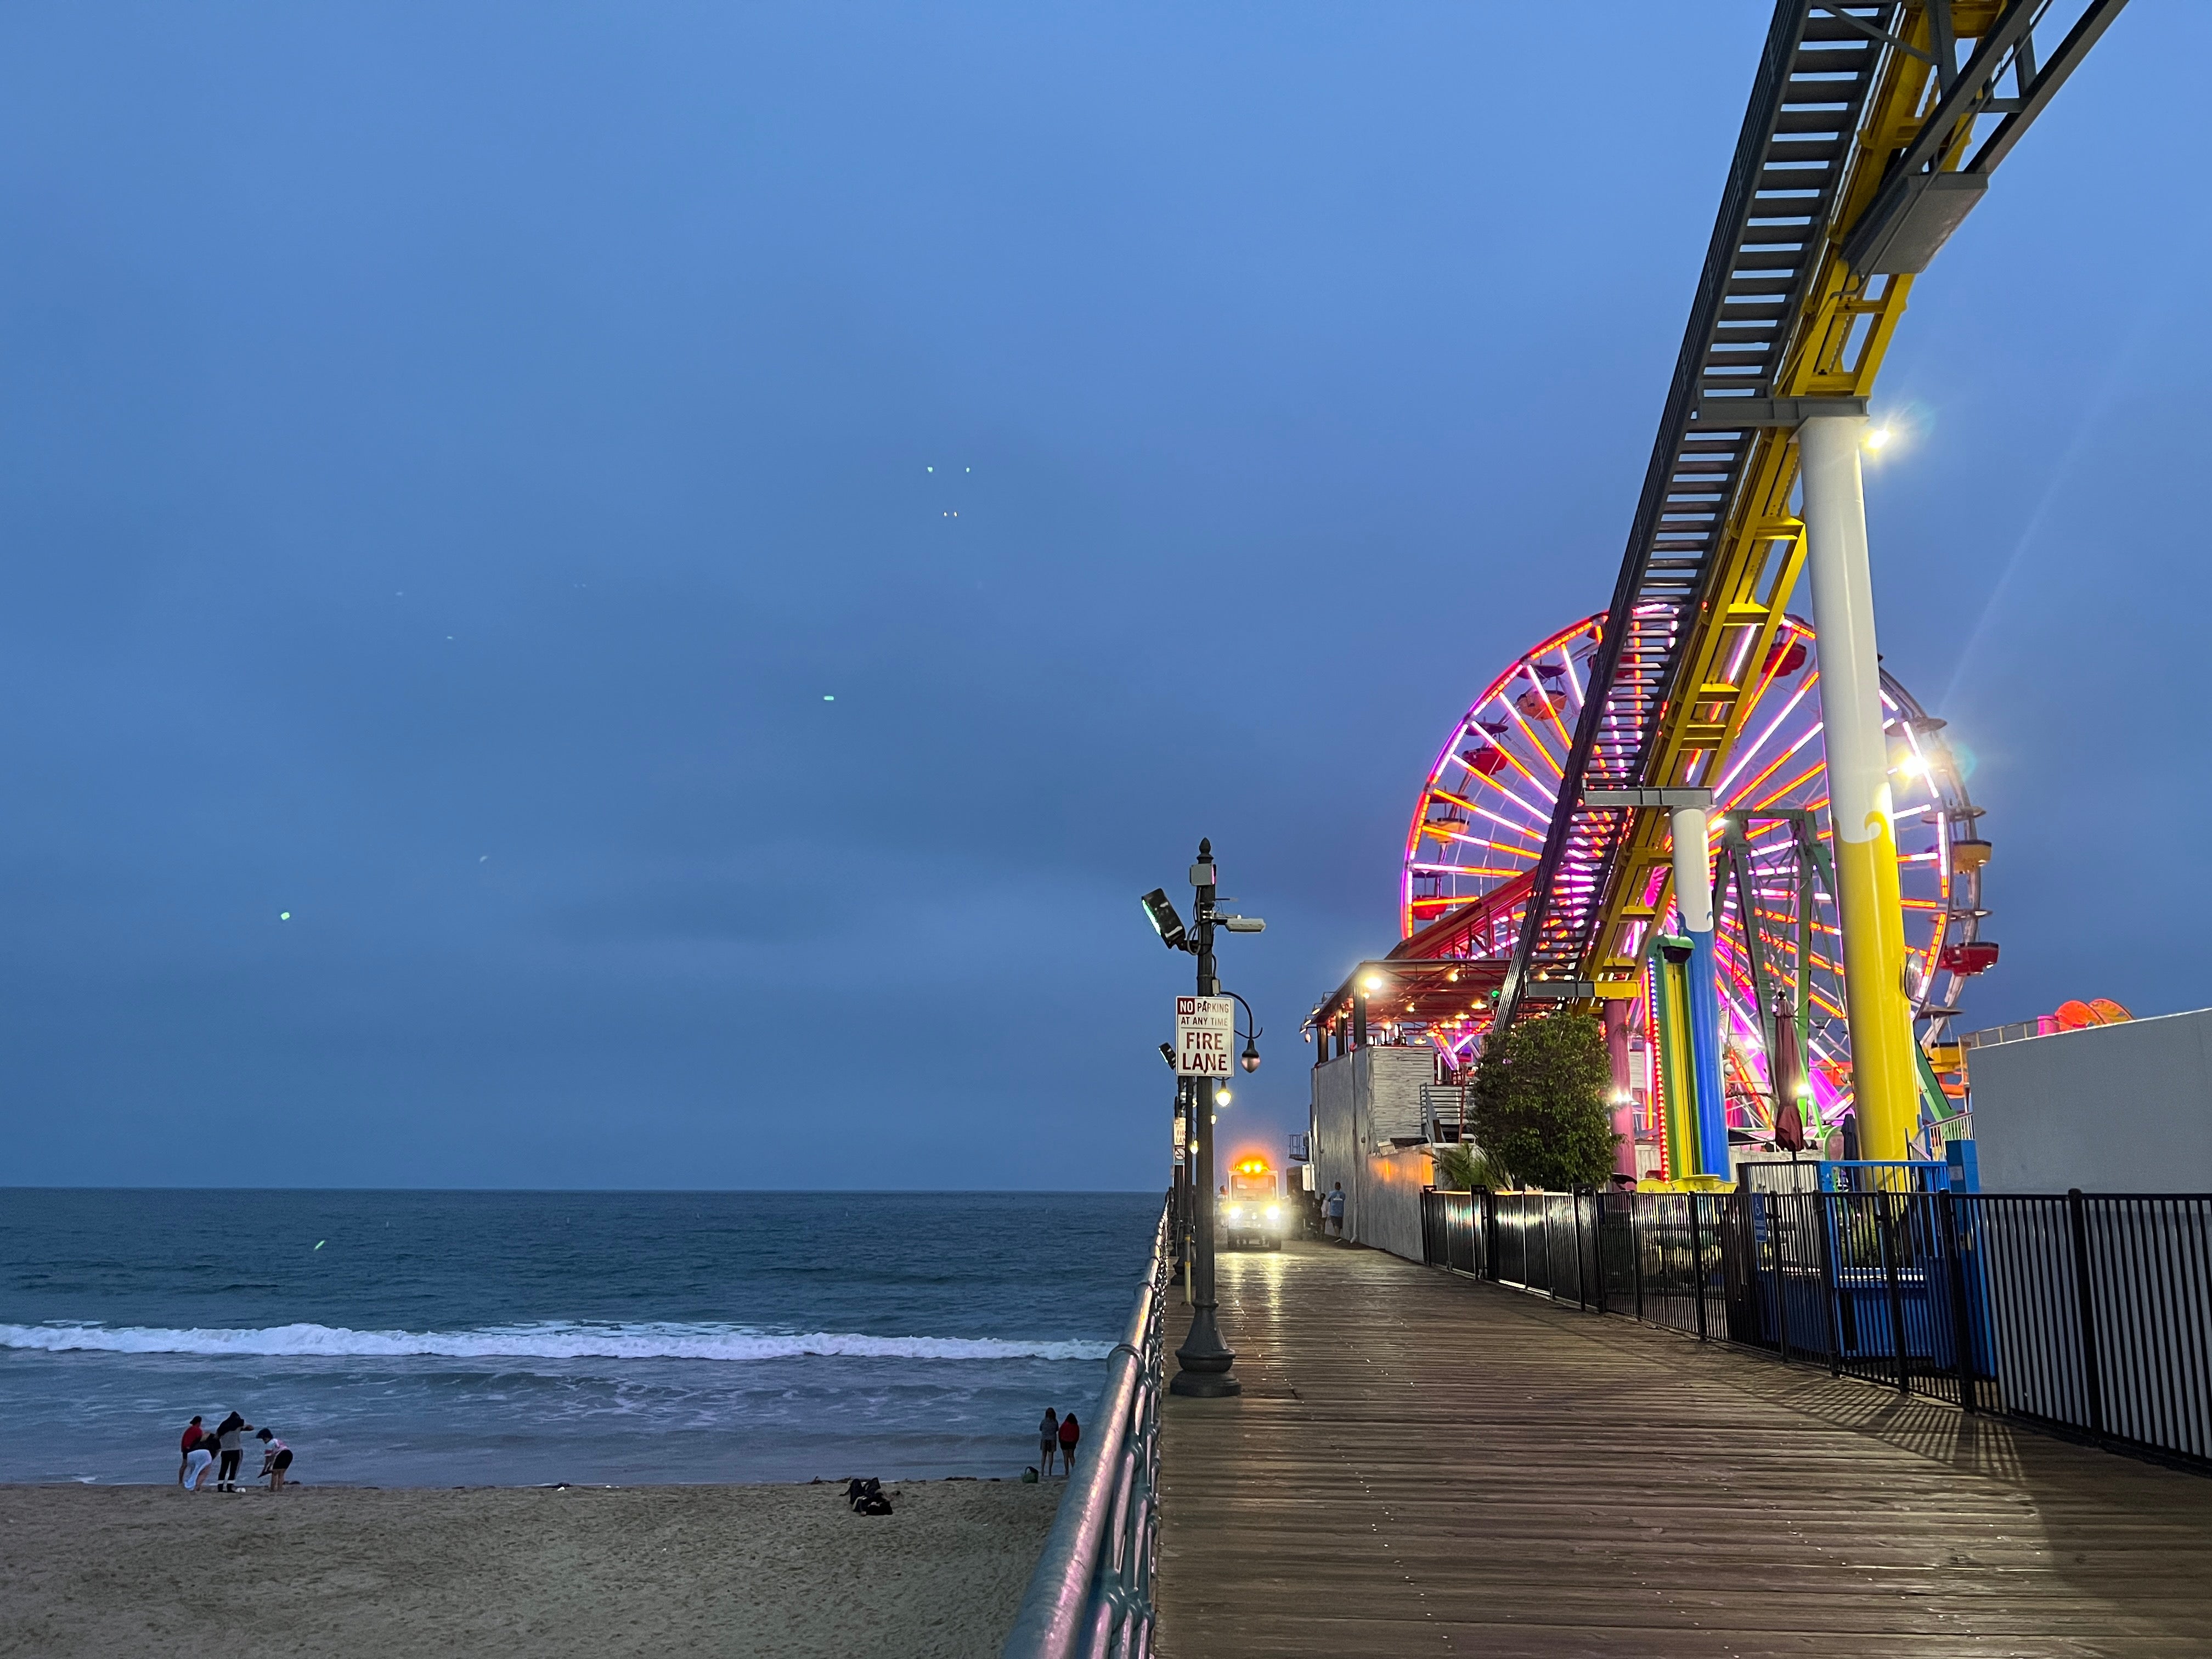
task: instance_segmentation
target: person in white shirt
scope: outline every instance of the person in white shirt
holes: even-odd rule
[[[182,1482],[185,1490],[196,1492],[203,1490],[203,1483],[215,1462],[215,1456],[210,1443],[204,1440],[185,1456],[185,1467]]]
[[[264,1456],[258,1478],[267,1480],[272,1492],[283,1491],[284,1486],[286,1473],[293,1461],[293,1453],[287,1444],[270,1430],[264,1428],[258,1431],[257,1437],[264,1443]]]

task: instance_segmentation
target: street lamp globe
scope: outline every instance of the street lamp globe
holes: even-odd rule
[[[1261,1062],[1261,1058],[1256,1048],[1256,1042],[1249,1037],[1241,1057],[1242,1068],[1248,1073],[1256,1072]]]

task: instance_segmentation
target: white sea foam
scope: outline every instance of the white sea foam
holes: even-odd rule
[[[1098,1342],[914,1336],[889,1337],[838,1333],[787,1334],[724,1325],[659,1323],[599,1325],[554,1322],[451,1332],[365,1331],[307,1323],[247,1329],[109,1327],[102,1325],[0,1325],[0,1347],[42,1351],[218,1356],[439,1357],[462,1358],[666,1358],[743,1362],[806,1356],[958,1361],[1018,1359],[1097,1360],[1108,1357],[1111,1346]]]

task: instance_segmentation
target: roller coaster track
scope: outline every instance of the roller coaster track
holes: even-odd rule
[[[1550,824],[1496,1014],[1504,1022],[1536,998],[1584,1000],[1634,981],[1644,943],[1670,896],[1666,813],[1650,809],[1587,806],[1585,789],[1698,787],[1717,778],[1757,693],[1805,552],[1804,527],[1790,507],[1798,470],[1796,425],[1817,412],[1862,412],[1913,281],[1986,187],[1989,177],[2116,15],[2125,0],[2073,0],[2063,40],[2039,56],[2034,31],[2055,32],[2054,0],[1778,0],[1725,190]]]

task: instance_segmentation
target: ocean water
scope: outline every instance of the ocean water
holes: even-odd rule
[[[395,1486],[842,1480],[850,1475],[1016,1477],[1036,1458],[1035,1425],[1045,1407],[1088,1408],[1129,1315],[1158,1209],[1154,1195],[415,1193],[0,1189],[0,1480],[112,1483],[173,1480],[184,1423],[237,1410],[295,1449],[295,1477],[310,1483]]]

